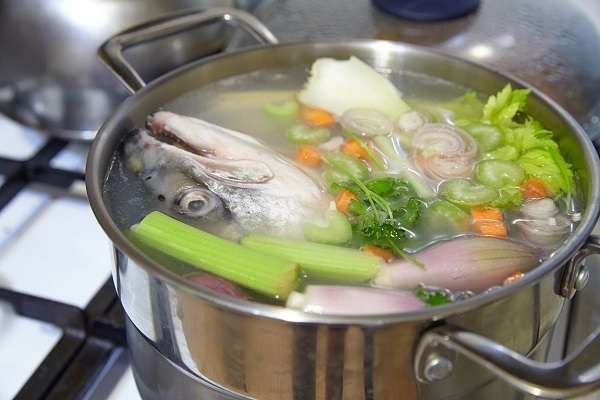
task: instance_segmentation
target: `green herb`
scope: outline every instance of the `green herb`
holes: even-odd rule
[[[518,163],[528,175],[543,180],[554,194],[565,193],[570,194],[573,190],[573,174],[570,165],[564,159],[557,149],[532,149],[521,156]]]
[[[432,306],[444,305],[450,303],[451,301],[450,297],[446,293],[442,291],[437,291],[427,290],[422,286],[420,286],[415,289],[415,295],[419,298],[424,302]]]
[[[270,297],[285,300],[294,287],[298,276],[298,269],[296,264],[285,259],[266,255],[192,227],[157,211],[153,211],[144,217],[141,222],[131,227],[131,233],[135,239],[168,255],[183,261],[191,265],[219,276]]]
[[[490,123],[502,128],[513,124],[513,119],[519,111],[523,111],[525,107],[529,91],[526,89],[513,89],[511,85],[507,84],[500,92],[495,95],[490,96],[483,109],[483,122]]]

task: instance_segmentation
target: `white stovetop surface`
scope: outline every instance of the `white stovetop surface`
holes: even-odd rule
[[[30,187],[22,191],[0,213],[0,286],[70,304],[80,307],[84,307],[110,275],[112,255],[109,242],[98,225],[86,201],[81,198],[67,196],[57,197],[38,189]],[[12,399],[61,337],[61,330],[56,326],[16,315],[8,303],[0,302],[0,377],[0,399]],[[46,137],[38,132],[22,128],[0,115],[0,156],[17,160],[28,160],[46,143]],[[88,145],[70,144],[52,160],[51,167],[83,172]],[[135,400],[139,398],[130,368],[126,368],[106,399],[112,400]],[[0,186],[5,182],[5,177],[0,175]]]

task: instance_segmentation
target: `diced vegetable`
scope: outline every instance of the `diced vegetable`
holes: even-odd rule
[[[394,259],[394,255],[393,252],[387,249],[380,247],[372,245],[366,245],[361,247],[362,251],[382,258],[387,262],[389,262]]]
[[[288,260],[259,252],[220,238],[190,226],[157,211],[153,211],[144,217],[141,222],[131,227],[132,235],[139,241],[168,255],[267,296],[284,300],[293,289],[298,275],[298,269],[296,264]]]
[[[471,124],[465,127],[466,131],[473,136],[478,143],[479,147],[482,151],[490,151],[497,148],[502,144],[503,140],[503,135],[501,130],[496,127],[492,125],[477,123]]]
[[[337,211],[329,210],[326,215],[327,221],[327,225],[323,226],[313,223],[305,223],[303,227],[304,238],[312,242],[328,244],[340,244],[347,243],[352,237],[352,227],[349,221],[344,215]]]
[[[321,161],[321,157],[316,147],[315,146],[306,144],[307,145],[302,145],[298,147],[297,154],[297,158],[300,163],[306,166],[315,167],[319,165]]]
[[[327,152],[331,152],[339,150],[343,145],[345,142],[344,138],[341,136],[335,136],[330,139],[326,142],[322,143],[318,146],[319,148],[320,149]]]
[[[549,197],[550,193],[543,180],[536,178],[530,178],[525,180],[521,186],[524,198],[528,200],[533,199],[539,199]]]
[[[393,129],[392,123],[386,115],[374,109],[360,108],[353,108],[345,111],[340,118],[340,123],[344,129],[349,131],[355,134],[367,137],[382,136],[390,134]]]
[[[554,216],[560,212],[553,200],[549,198],[543,198],[529,201],[521,207],[521,212],[525,218],[530,219],[546,219]]]
[[[410,108],[402,100],[395,86],[371,67],[354,56],[347,60],[337,60],[330,58],[321,58],[314,62],[311,68],[311,75],[305,87],[298,95],[299,101],[307,105],[323,109],[338,116],[342,115],[346,110],[354,108],[367,108],[374,109],[384,114],[393,121],[403,112]]]
[[[292,142],[298,144],[316,144],[325,142],[329,139],[330,135],[329,129],[325,128],[311,128],[300,124],[296,124],[289,128],[287,134],[288,139]]]
[[[269,115],[277,117],[286,118],[293,118],[297,115],[299,108],[298,103],[293,100],[284,100],[282,101],[277,101],[266,103],[263,108],[264,112]]]
[[[573,174],[570,167],[561,156],[559,151],[555,149],[533,149],[522,155],[518,161],[519,166],[530,176],[540,179],[544,182],[553,194],[564,193],[571,193],[573,189]]]
[[[242,239],[241,244],[249,248],[298,263],[302,269],[312,279],[319,279],[350,283],[366,282],[376,274],[381,265],[381,258],[364,253],[358,250],[322,244],[251,234]]]
[[[300,115],[302,120],[308,125],[314,127],[327,127],[335,124],[336,120],[334,116],[328,112],[324,110],[316,108],[312,108],[307,106],[303,106],[300,110]]]
[[[454,124],[463,126],[471,121],[477,121],[481,119],[482,114],[483,104],[478,98],[476,93],[472,91],[454,99],[445,101],[432,101],[421,99],[412,99],[409,104],[419,111],[423,111],[433,117],[436,122]]]
[[[353,139],[349,139],[342,147],[342,151],[346,154],[366,161],[369,157],[367,150],[362,147],[357,141]]]
[[[475,231],[482,235],[500,237],[507,237],[507,230],[504,221],[503,215],[501,210],[497,208],[487,207],[471,207],[472,225]]]
[[[336,202],[335,200],[337,210],[345,214],[349,213],[349,207],[351,203],[356,197],[354,193],[346,189],[341,189],[338,193],[336,197]]]
[[[333,169],[326,169],[322,174],[322,178],[326,186],[330,193],[335,194],[339,192],[340,188],[339,184],[343,182],[347,182],[351,179],[347,175],[337,171]]]
[[[502,209],[513,208],[517,208],[522,204],[523,200],[523,196],[520,187],[504,187],[497,190],[499,196],[488,204],[491,207],[504,208]]]
[[[417,111],[408,111],[402,114],[401,114],[397,121],[396,125],[401,132],[406,135],[410,135],[413,134],[426,123],[431,122],[429,118],[425,115]]]
[[[507,161],[516,161],[519,157],[519,152],[514,146],[510,145],[506,145],[489,152],[485,153],[483,157],[485,159],[495,159]]]
[[[494,188],[513,187],[518,187],[525,178],[525,173],[521,167],[513,162],[500,160],[487,160],[479,163],[476,168],[476,176],[478,181],[486,185]]]
[[[423,214],[421,225],[428,232],[433,235],[438,234],[448,234],[462,232],[468,229],[470,221],[469,215],[455,205],[447,201],[441,200],[436,200],[430,204]]]
[[[483,205],[491,202],[498,197],[497,191],[484,185],[473,183],[471,181],[464,179],[455,179],[444,183],[441,190],[442,194],[448,201],[461,206],[467,206],[469,207]]]
[[[338,171],[338,172],[351,174],[354,178],[361,180],[367,179],[369,175],[369,171],[367,167],[363,162],[356,158],[348,155],[341,152],[334,152],[328,154],[324,156],[325,161]]]

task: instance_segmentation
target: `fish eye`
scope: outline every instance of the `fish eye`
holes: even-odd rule
[[[220,199],[215,194],[208,190],[203,188],[194,187],[192,188],[187,188],[182,190],[175,198],[173,206],[178,213],[193,217],[200,217],[205,216],[220,206]]]

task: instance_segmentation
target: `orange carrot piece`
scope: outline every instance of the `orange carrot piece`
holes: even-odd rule
[[[474,222],[479,221],[498,221],[503,222],[503,216],[502,212],[499,208],[487,207],[474,207],[470,209],[471,215]]]
[[[366,149],[362,147],[360,143],[359,143],[353,139],[349,139],[343,144],[342,151],[346,154],[356,157],[363,160],[366,160],[370,157]]]
[[[545,183],[545,182],[538,178],[528,178],[521,186],[525,200],[534,199],[544,198],[550,196],[550,192]]]
[[[499,237],[503,238],[508,236],[506,227],[504,223],[500,221],[488,220],[480,220],[474,222],[472,226],[476,232],[482,235],[489,236]]]
[[[369,253],[382,258],[387,262],[393,261],[394,257],[392,251],[376,246],[370,245],[366,245],[361,247],[361,250],[364,252]]]
[[[321,160],[320,154],[315,146],[311,145],[300,145],[297,151],[297,159],[304,165],[311,167],[315,167],[319,165]]]
[[[356,198],[355,194],[350,191],[346,189],[343,189],[337,194],[335,202],[337,210],[345,214],[347,214],[349,210],[349,206],[352,201]]]
[[[336,123],[336,120],[334,116],[326,111],[321,109],[311,108],[306,106],[302,106],[300,110],[300,115],[302,120],[308,125],[314,127],[325,127],[330,126]]]
[[[470,209],[473,222],[472,225],[476,232],[482,235],[501,237],[507,237],[507,230],[503,220],[503,215],[501,210],[497,208],[487,207],[474,207]]]

